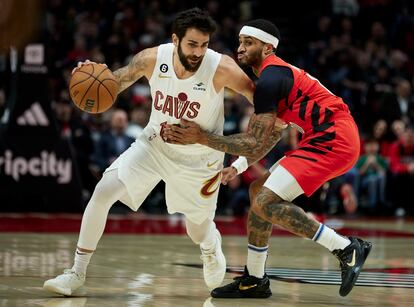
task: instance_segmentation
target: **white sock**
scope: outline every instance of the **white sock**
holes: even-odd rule
[[[332,229],[323,224],[320,224],[319,228],[314,237],[313,236],[313,240],[325,247],[330,251],[332,251],[338,249],[342,250],[343,249],[351,243],[349,239],[338,234]]]
[[[210,227],[210,228],[204,239],[200,244],[200,248],[206,253],[212,253],[215,251],[217,243],[218,238],[217,237],[216,228],[214,227]]]
[[[264,247],[257,247],[253,245],[249,244],[248,246],[247,267],[249,274],[258,278],[263,278],[265,270],[265,263],[267,258],[268,250],[268,246]]]
[[[86,274],[87,267],[89,263],[93,253],[89,253],[83,252],[78,249],[76,249],[75,255],[74,264],[72,268],[76,273],[81,273]]]

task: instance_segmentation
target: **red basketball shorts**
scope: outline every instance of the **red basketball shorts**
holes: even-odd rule
[[[321,186],[329,180],[345,173],[353,167],[359,157],[360,151],[360,143],[358,129],[352,117],[348,114],[340,113],[333,118],[334,124],[329,128],[323,131],[305,135],[303,139],[299,142],[297,149],[286,153],[286,157],[280,161],[280,165],[284,167],[296,180],[307,196],[311,195]]]

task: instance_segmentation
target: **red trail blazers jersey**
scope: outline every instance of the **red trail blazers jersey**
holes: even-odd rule
[[[354,165],[359,155],[359,138],[358,129],[347,106],[340,97],[336,96],[323,86],[319,81],[302,70],[285,62],[273,54],[265,59],[260,70],[260,74],[268,65],[281,66],[291,69],[293,76],[293,85],[287,97],[277,102],[277,116],[287,122],[296,125],[303,134],[297,148],[286,153],[286,157],[279,162],[297,181],[308,197],[325,182],[346,172]]]

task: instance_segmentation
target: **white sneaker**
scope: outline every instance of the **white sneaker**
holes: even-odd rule
[[[71,296],[73,292],[85,284],[85,274],[81,273],[77,273],[72,269],[66,269],[63,274],[59,275],[55,279],[50,279],[44,282],[43,289],[52,292],[68,296]]]
[[[202,256],[200,257],[203,262],[203,267],[204,279],[207,286],[211,289],[218,287],[222,282],[224,278],[226,270],[226,260],[221,248],[221,236],[218,230],[216,230],[217,238],[216,247],[213,252],[207,252],[201,249]]]

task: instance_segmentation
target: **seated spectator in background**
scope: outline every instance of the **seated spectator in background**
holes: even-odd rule
[[[144,106],[146,105],[137,105],[132,108],[132,109],[129,114],[130,120],[128,126],[126,130],[126,134],[130,137],[135,139],[138,138],[141,133],[148,122],[150,110],[149,110]]]
[[[97,181],[97,177],[93,174],[91,166],[91,159],[94,149],[94,147],[90,131],[74,110],[74,105],[69,99],[67,91],[65,90],[61,92],[60,97],[53,105],[55,113],[58,132],[61,138],[68,140],[74,155],[82,182],[82,186],[89,194],[92,193]],[[85,194],[85,198],[89,196]]]
[[[354,167],[346,173],[327,182],[321,189],[326,196],[323,197],[327,213],[332,214],[347,214],[352,215],[357,212],[358,206],[358,198],[357,194],[359,183],[359,174],[357,169]]]
[[[390,169],[392,174],[391,178],[392,182],[391,187],[391,191],[393,196],[391,200],[396,207],[396,215],[402,216],[406,214],[407,212],[412,214],[414,211],[412,205],[412,195],[411,190],[414,186],[414,126],[411,125],[407,127],[401,135],[399,140],[395,142],[391,145],[389,156],[390,160]]]
[[[365,131],[369,131],[372,126],[377,120],[381,119],[381,103],[384,96],[391,95],[393,91],[393,87],[390,80],[390,70],[387,64],[381,62],[376,69],[376,73],[372,78],[371,82],[368,86],[366,97],[365,113],[370,115],[363,118],[365,120],[361,123]]]
[[[104,132],[96,145],[95,154],[95,161],[101,173],[123,152],[136,140],[126,134],[126,129],[128,125],[128,121],[127,114],[123,109],[117,109],[113,111],[109,130]]]
[[[406,123],[402,120],[396,120],[392,123],[391,128],[391,136],[393,140],[394,141],[399,140],[402,135],[406,129]]]
[[[395,87],[395,91],[387,95],[384,95],[382,101],[381,100],[380,113],[381,117],[386,120],[389,125],[396,120],[402,119],[407,125],[410,122],[414,122],[414,102],[412,98],[411,91],[411,86],[410,82],[404,79],[400,79],[397,83]]]
[[[370,138],[365,141],[364,147],[366,152],[362,155],[357,162],[356,167],[359,171],[360,175],[360,195],[365,193],[367,198],[366,205],[368,213],[375,213],[375,209],[378,209],[379,205],[385,205],[386,172],[388,167],[388,162],[379,153],[379,145],[376,139]]]
[[[388,155],[389,149],[392,143],[392,137],[388,129],[388,125],[386,121],[382,119],[380,119],[374,124],[372,133],[374,138],[377,142],[379,146],[379,153],[384,157],[388,157]],[[361,148],[363,148],[362,145]]]

